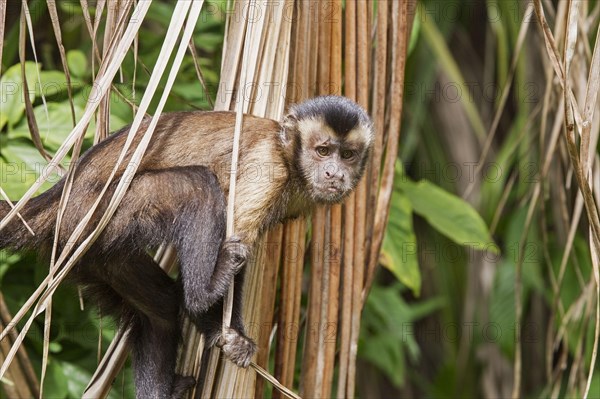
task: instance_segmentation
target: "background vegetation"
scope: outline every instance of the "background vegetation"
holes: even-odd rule
[[[514,390],[523,397],[580,397],[585,393],[596,331],[597,283],[594,278],[590,227],[566,141],[563,93],[532,3],[525,1],[423,1],[416,7],[405,80],[405,97],[400,148],[390,214],[378,274],[363,310],[357,376],[357,394],[362,397],[510,397]],[[99,348],[105,349],[115,333],[108,320],[99,318],[88,305],[80,312],[76,288],[64,286],[55,297],[49,363],[44,392],[45,397],[79,397],[96,367]],[[19,53],[20,3],[8,1],[0,83],[0,185],[11,199],[18,199],[43,170],[46,162],[32,142],[21,93],[22,81]],[[26,55],[26,75],[44,149],[53,154],[74,126],[66,81],[45,0],[32,1],[28,3],[35,33],[38,63],[30,49]],[[210,109],[218,86],[225,26],[224,1],[210,1],[205,7],[195,35],[195,44],[208,92],[201,87],[191,55],[186,57],[165,110]],[[174,2],[154,1],[138,39],[138,58],[127,55],[111,94],[110,131],[132,121],[132,107],[144,91],[172,13]],[[73,92],[75,119],[82,113],[97,66],[80,2],[57,2]],[[588,90],[599,77],[589,72],[597,45],[600,2],[580,2],[569,82],[581,109]],[[0,253],[0,290],[13,315],[47,273],[47,265],[36,261],[34,255]],[[546,1],[542,5],[560,55],[563,51],[571,1]],[[591,139],[581,141],[581,152],[591,154],[591,186],[598,202],[597,164],[598,112],[589,120]],[[43,321],[39,318],[24,345],[37,375],[42,363]],[[117,381],[123,387],[110,395],[131,397],[131,377],[127,369]],[[600,397],[600,370],[596,367],[588,397]],[[96,128],[92,123],[84,146],[91,146]]]

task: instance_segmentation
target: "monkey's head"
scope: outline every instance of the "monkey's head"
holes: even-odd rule
[[[371,121],[365,110],[347,98],[338,96],[325,96],[311,99],[300,104],[292,106],[282,125],[282,140],[289,163],[303,186],[303,190],[313,202],[330,204],[340,202],[354,189],[362,176],[373,144],[373,133]]]

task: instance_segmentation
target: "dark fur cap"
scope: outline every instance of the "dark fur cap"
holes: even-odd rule
[[[323,96],[314,98],[293,106],[290,110],[291,115],[298,119],[322,118],[339,136],[343,137],[350,131],[361,124],[367,126],[371,124],[369,116],[364,109],[346,97],[330,95],[332,96]]]

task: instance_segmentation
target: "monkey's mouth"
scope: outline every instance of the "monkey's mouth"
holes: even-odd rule
[[[338,203],[342,201],[346,196],[349,190],[345,189],[341,186],[335,185],[321,185],[323,186],[317,187],[313,190],[313,197],[315,200],[317,202],[329,204]]]

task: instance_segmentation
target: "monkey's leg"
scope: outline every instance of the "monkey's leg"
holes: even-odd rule
[[[107,283],[120,295],[133,311],[130,326],[129,338],[133,345],[132,355],[135,376],[136,398],[169,398],[175,393],[181,395],[185,389],[193,384],[193,379],[180,378],[176,380],[175,371],[177,348],[180,334],[178,328],[179,296],[177,284],[148,256],[143,255],[133,259],[128,263],[109,268],[106,278]],[[180,387],[183,383],[186,387]]]

